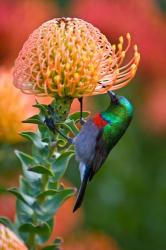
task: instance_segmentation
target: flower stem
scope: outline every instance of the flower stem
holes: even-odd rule
[[[29,234],[28,242],[27,246],[28,244],[29,250],[36,250],[35,247],[35,235],[33,232]]]
[[[76,190],[70,187],[66,187],[60,184],[74,151],[73,147],[63,138],[62,134],[67,138],[69,133],[71,133],[75,136],[78,132],[76,124],[78,120],[78,114],[69,115],[70,107],[73,99],[68,97],[56,97],[49,106],[36,102],[35,106],[41,111],[38,114],[27,119],[27,123],[33,123],[38,125],[38,130],[35,132],[25,132],[21,134],[33,143],[32,155],[16,150],[16,154],[22,165],[23,175],[20,179],[20,187],[12,190],[13,194],[15,194],[17,198],[17,211],[16,222],[13,226],[27,246],[29,250],[43,249],[43,247],[48,246],[47,243],[51,235],[53,227],[55,214],[64,201],[75,194]],[[51,121],[56,130],[52,130],[50,126],[46,123],[46,119]],[[60,248],[55,238],[51,246],[55,246],[55,250]],[[62,133],[59,135],[58,130]]]

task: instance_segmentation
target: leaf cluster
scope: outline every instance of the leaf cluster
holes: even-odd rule
[[[39,129],[35,132],[23,132],[22,136],[31,141],[33,145],[32,155],[16,150],[15,152],[21,163],[23,175],[20,178],[19,188],[1,189],[4,192],[9,192],[16,196],[17,200],[16,202],[17,212],[15,224],[11,223],[7,218],[0,218],[0,222],[4,224],[21,237],[30,249],[44,249],[42,250],[60,249],[61,241],[58,237],[51,246],[44,246],[50,237],[53,227],[54,220],[53,219],[56,212],[66,199],[74,195],[77,189],[70,187],[66,187],[60,183],[60,182],[64,175],[70,160],[74,153],[74,147],[67,142],[57,131],[53,132],[49,130],[45,123],[45,117],[51,116],[48,112],[48,106],[37,103],[34,105],[40,110],[39,114],[29,118],[23,122],[37,124]],[[56,124],[57,128],[65,135],[75,137],[79,132],[77,124],[79,120],[80,112],[73,113],[75,114],[70,114],[64,122],[60,122]],[[83,117],[85,118],[90,114],[87,112],[83,112]]]

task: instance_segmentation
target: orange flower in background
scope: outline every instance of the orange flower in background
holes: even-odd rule
[[[16,0],[7,0],[3,1],[0,1],[0,55],[1,59],[0,64],[5,63],[13,64],[13,61],[16,57],[22,45],[33,30],[44,21],[57,15],[58,13],[57,7],[55,5],[52,1],[36,0],[31,1],[27,0],[22,1]]]
[[[10,230],[6,227],[4,225],[0,224],[0,249],[3,250],[28,250],[27,248],[21,240]]]
[[[0,143],[16,143],[24,140],[25,139],[18,134],[26,130],[34,130],[36,126],[33,124],[27,124],[21,122],[28,118],[36,113],[37,109],[32,107],[35,102],[35,96],[26,95],[22,93],[17,89],[13,85],[12,69],[1,68],[0,69],[0,108],[1,112],[0,121]],[[38,97],[37,100],[44,104],[48,104],[52,101],[50,97],[44,98]],[[79,109],[79,102],[74,102],[71,108],[72,113],[73,112]]]
[[[141,113],[143,114],[144,118],[143,120],[144,124],[148,129],[148,131],[154,132],[161,135],[161,134],[166,133],[166,78],[158,78],[151,82],[151,90],[149,93],[149,88],[145,89],[144,96],[145,96],[146,104],[141,105]],[[146,110],[145,108],[146,105]]]
[[[0,193],[0,218],[1,216],[5,217],[4,216],[8,218],[13,221],[14,221],[15,217],[16,205],[16,197],[14,195],[10,194],[8,194]],[[19,182],[19,175],[15,175],[11,177],[4,175],[6,176],[4,176],[1,171],[0,180],[0,186],[7,188],[5,189],[9,188],[14,187],[12,186],[17,187]]]
[[[82,233],[80,237],[74,238],[70,237],[70,240],[64,243],[64,250],[119,250],[119,247],[118,247],[116,242],[111,238],[110,237],[103,234],[95,233],[84,234]]]
[[[75,201],[75,197],[72,197],[66,201],[65,202],[59,210],[56,215],[55,222],[55,235],[64,236],[68,236],[80,223],[82,219],[82,211],[80,210],[77,214],[73,214],[73,209]]]
[[[16,60],[14,70],[14,83],[16,87],[21,89],[24,93],[49,96],[67,96],[76,97],[99,94],[107,92],[110,89],[114,90],[125,86],[135,75],[139,62],[140,56],[136,44],[134,47],[134,55],[126,65],[122,66],[123,61],[130,46],[131,38],[128,32],[126,36],[127,43],[124,47],[124,38],[120,36],[117,46],[110,44],[107,39],[99,30],[89,23],[77,18],[57,18],[46,22],[33,32],[25,43]]]
[[[13,86],[12,81],[13,81],[12,77],[12,73],[10,69],[0,68],[0,108],[1,112],[0,119],[0,142],[3,143],[16,143],[23,140],[23,139],[18,133],[22,132],[26,129],[30,129],[31,130],[33,129],[33,125],[29,124],[23,124],[22,121],[29,117],[33,115],[34,111],[32,107],[32,106],[34,102],[34,97],[30,96],[27,96],[23,94]]]
[[[15,197],[11,195],[0,195],[0,216],[4,216],[12,220],[13,222],[15,215],[15,209],[16,211],[15,206],[16,204]]]

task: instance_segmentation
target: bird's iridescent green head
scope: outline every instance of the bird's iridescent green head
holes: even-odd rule
[[[120,117],[122,116],[123,118],[128,117],[128,118],[132,118],[133,114],[133,106],[129,100],[123,96],[120,96],[111,91],[108,91],[108,94],[110,98],[110,104],[106,111],[103,113],[111,114],[111,113]]]
[[[119,104],[121,108],[125,110],[126,110],[127,114],[132,117],[133,115],[133,106],[131,102],[126,98],[123,96],[117,96],[119,102],[118,106]]]

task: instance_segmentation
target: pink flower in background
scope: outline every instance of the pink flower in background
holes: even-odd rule
[[[16,0],[11,0],[13,1],[8,0],[2,1],[0,0],[0,57],[1,59],[0,64],[6,62],[12,65],[16,57],[24,42],[28,37],[30,33],[44,21],[56,16],[58,13],[57,9],[52,1],[36,0],[31,1],[27,0],[22,1]]]
[[[146,105],[146,110],[145,107],[145,103],[142,107],[141,111],[144,115],[144,119],[143,119],[145,126],[149,128],[148,129],[149,131],[154,132],[161,135],[161,134],[166,133],[166,78],[157,78],[151,83],[150,92],[148,86],[146,89],[144,95],[145,95]]]
[[[165,22],[164,18],[155,4],[154,0],[139,1],[141,0],[128,0],[126,3],[126,0],[114,1],[116,0],[85,0],[83,1],[75,0],[73,4],[73,15],[83,18],[88,21],[100,28],[102,32],[106,33],[108,38],[116,37],[122,33],[130,32],[139,45],[142,58],[142,62],[141,63],[143,71],[155,74],[162,73],[165,69],[166,62],[166,58],[164,55],[166,41]]]

